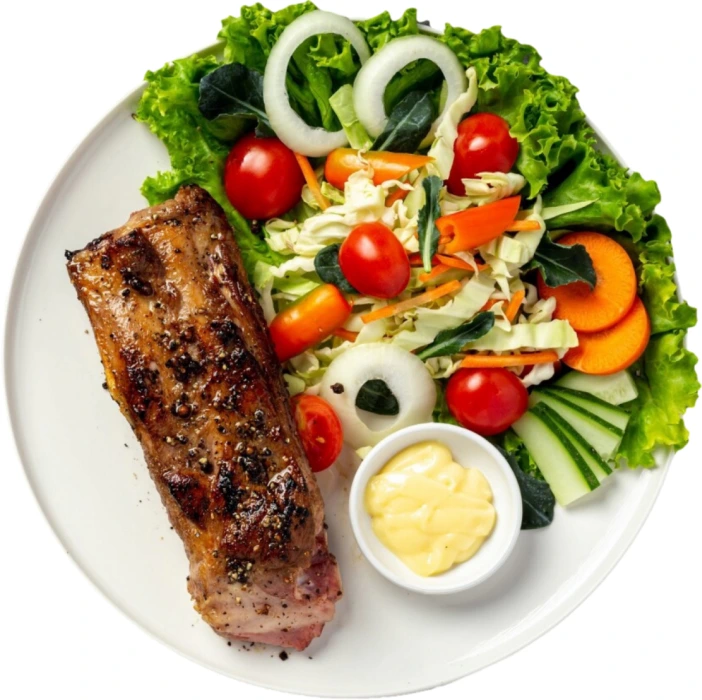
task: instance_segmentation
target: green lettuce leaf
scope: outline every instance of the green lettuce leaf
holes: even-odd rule
[[[697,321],[697,311],[686,303],[679,300],[675,277],[675,265],[672,259],[673,251],[671,241],[671,232],[665,220],[660,215],[654,215],[647,227],[644,238],[639,247],[639,258],[640,262],[639,275],[641,294],[651,320],[652,332],[656,334],[693,327]]]
[[[165,144],[171,160],[172,170],[146,179],[141,191],[152,206],[173,196],[182,184],[196,184],[206,189],[223,208],[234,231],[247,271],[251,277],[258,261],[277,264],[284,259],[269,248],[267,244],[252,232],[247,222],[230,204],[223,186],[223,167],[230,148],[212,131],[212,124],[201,113],[198,107],[199,80],[220,65],[213,56],[192,56],[167,65],[159,71],[146,73],[147,84],[136,113],[136,118],[146,124]]]
[[[625,459],[630,466],[655,467],[653,450],[657,447],[668,447],[678,450],[687,445],[689,434],[682,419],[687,408],[694,406],[700,386],[695,369],[697,358],[683,346],[685,333],[679,330],[653,336],[643,358],[634,372],[639,393],[638,399],[625,406],[632,414],[617,456]]]

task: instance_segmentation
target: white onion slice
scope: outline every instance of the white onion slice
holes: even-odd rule
[[[327,34],[340,35],[349,41],[355,49],[362,64],[368,60],[370,51],[363,35],[351,20],[336,14],[322,11],[315,11],[302,15],[285,29],[271,51],[264,74],[264,101],[267,115],[273,129],[282,142],[295,152],[312,157],[325,156],[333,150],[345,146],[348,141],[343,129],[336,132],[329,132],[322,128],[310,126],[291,108],[285,82],[288,65],[296,49],[306,40],[316,35]]]
[[[344,431],[344,441],[354,449],[375,445],[388,435],[404,427],[431,421],[436,399],[436,386],[423,362],[409,351],[387,343],[369,343],[352,347],[333,361],[324,376],[320,388],[320,396],[330,403],[339,417]],[[356,406],[356,398],[362,386],[370,379],[382,379],[398,400],[400,410],[398,416],[379,416],[359,411]],[[331,387],[339,384],[343,386],[343,393],[336,394]]]
[[[358,73],[354,85],[354,105],[358,118],[371,136],[378,137],[384,130],[387,120],[384,104],[384,95],[388,84],[397,73],[408,64],[419,59],[428,59],[437,65],[444,75],[447,87],[447,95],[442,112],[433,124],[428,137],[433,137],[447,110],[466,89],[467,83],[465,72],[458,59],[450,48],[436,39],[426,36],[415,35],[392,40],[366,62]]]

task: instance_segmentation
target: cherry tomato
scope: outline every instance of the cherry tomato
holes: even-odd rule
[[[353,229],[342,245],[339,252],[339,264],[344,275],[351,285],[362,294],[388,300],[395,297],[407,288],[410,277],[410,265],[408,256],[402,245],[390,229],[380,223],[364,223]]]
[[[224,173],[224,184],[227,195],[232,205],[246,218],[261,220],[280,216],[290,210],[300,199],[304,178],[293,152],[276,138],[258,138],[252,133],[241,138],[233,147],[226,161]]]
[[[269,328],[278,359],[284,362],[312,347],[328,337],[335,330],[344,324],[351,313],[352,307],[338,288],[331,284],[325,284],[318,287],[278,314],[271,323]]]
[[[515,164],[519,148],[518,141],[510,135],[508,123],[497,115],[489,113],[480,113],[466,118],[458,125],[458,135],[454,147],[455,159],[447,185],[449,192],[458,196],[465,196],[465,188],[461,180],[476,177],[479,172],[509,172]]]
[[[342,449],[343,443],[343,429],[340,421],[330,404],[320,397],[301,394],[292,398],[293,413],[305,452],[313,472],[320,472],[331,466],[337,459]]]
[[[484,436],[492,436],[505,431],[525,413],[528,407],[528,395],[527,391],[516,375],[503,368],[491,368],[487,369],[461,369],[450,378],[446,391],[446,399],[449,410],[462,426]]]

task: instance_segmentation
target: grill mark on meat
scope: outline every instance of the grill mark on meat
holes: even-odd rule
[[[91,320],[111,392],[142,443],[147,464],[174,527],[183,540],[190,562],[189,589],[199,612],[214,630],[225,637],[304,648],[334,615],[334,603],[341,593],[337,564],[327,548],[322,500],[295,430],[282,373],[273,352],[263,314],[249,286],[232,233],[219,206],[198,187],[184,187],[172,201],[134,214],[126,225],[91,242],[85,249],[67,254],[69,274]]]

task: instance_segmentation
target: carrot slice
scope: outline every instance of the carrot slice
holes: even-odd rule
[[[431,272],[421,274],[419,277],[419,281],[424,282],[428,282],[443,274],[451,269],[448,265],[440,264],[432,268]]]
[[[541,229],[541,225],[538,221],[531,219],[533,220],[517,220],[513,222],[507,227],[506,231],[513,232],[536,231]]]
[[[585,374],[600,375],[613,374],[629,367],[641,357],[649,342],[651,330],[649,317],[642,301],[636,296],[633,306],[626,316],[613,327],[594,333],[578,333],[579,346],[570,350],[564,358],[564,364]]]
[[[370,323],[376,320],[383,319],[419,306],[429,303],[454,292],[458,291],[461,287],[461,283],[457,280],[453,280],[415,297],[393,304],[388,305],[384,307],[368,313],[361,317],[364,323]]]
[[[597,279],[595,287],[592,291],[586,283],[578,282],[554,288],[548,287],[540,274],[538,278],[538,291],[541,298],[556,298],[557,306],[554,315],[556,319],[568,320],[576,331],[592,333],[612,327],[625,317],[632,307],[637,294],[637,280],[633,264],[626,250],[618,243],[608,236],[593,232],[579,232],[566,235],[557,240],[560,245],[583,245],[592,259]]]
[[[445,252],[451,254],[476,248],[487,243],[503,234],[514,221],[515,217],[519,210],[521,196],[514,196],[479,207],[475,207],[436,219],[436,225],[445,243]]]
[[[328,182],[342,191],[346,182],[352,174],[366,168],[366,163],[372,167],[374,172],[373,179],[374,184],[378,185],[390,180],[399,180],[412,171],[422,167],[433,161],[432,157],[405,153],[370,151],[365,153],[362,161],[357,150],[346,148],[342,148],[332,151],[327,157],[325,168],[325,177]]]
[[[409,193],[409,190],[398,188],[391,194],[386,198],[385,206],[389,208],[396,202],[400,201],[405,199]]]
[[[355,342],[359,334],[355,332],[342,328],[338,328],[331,334],[333,335],[347,341],[351,342]]]
[[[525,290],[519,290],[514,294],[505,311],[505,315],[508,320],[513,323],[525,298]]]
[[[558,361],[558,354],[554,351],[543,351],[539,352],[527,353],[500,356],[496,355],[468,355],[461,363],[461,368],[486,368],[526,366],[549,363],[553,363]]]
[[[295,157],[301,169],[306,182],[310,189],[315,199],[323,211],[331,206],[331,204],[327,198],[323,195],[316,175],[307,157],[298,153],[294,153]]]

